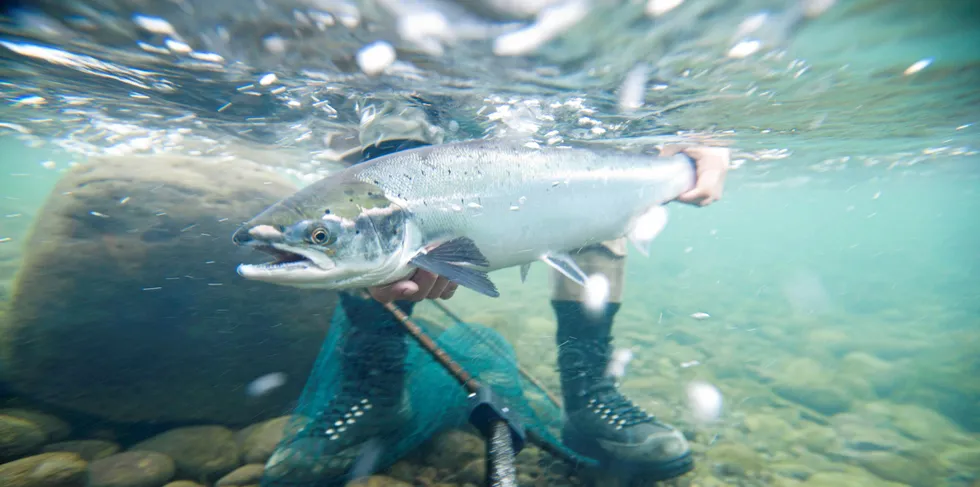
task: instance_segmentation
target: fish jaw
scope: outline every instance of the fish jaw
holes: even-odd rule
[[[255,249],[269,253],[277,258],[272,262],[260,264],[240,264],[237,269],[238,274],[246,279],[293,287],[314,288],[330,288],[330,279],[336,266],[330,258],[322,254],[318,255],[309,250],[278,243],[251,245]]]

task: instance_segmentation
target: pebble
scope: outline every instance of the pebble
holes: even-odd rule
[[[264,470],[264,464],[249,464],[238,468],[223,477],[216,482],[215,487],[240,487],[259,484],[261,480]]]
[[[134,451],[116,454],[93,462],[89,465],[89,487],[159,487],[173,478],[176,470],[174,461],[169,457],[160,453],[145,451]]]
[[[161,453],[168,456],[174,460],[178,474],[181,478],[215,480],[237,468],[240,464],[240,453],[231,430],[222,426],[196,426],[177,428],[166,432],[139,443],[130,448],[130,451],[149,451]]]
[[[23,419],[5,415],[0,415],[0,460],[14,458],[35,452],[46,442],[47,436],[38,425]]]
[[[235,440],[242,454],[243,463],[264,463],[269,459],[282,438],[291,416],[284,416],[249,426],[236,433]]]
[[[7,487],[86,487],[86,471],[87,463],[77,455],[72,453],[59,452],[57,453],[47,453],[28,457],[0,465],[0,486]]]
[[[708,313],[700,312],[696,312],[692,314],[689,316],[697,320],[704,320],[710,318],[710,316]]]
[[[48,414],[21,409],[1,409],[0,415],[3,415],[18,418],[30,422],[36,425],[45,433],[48,441],[53,442],[61,441],[69,437],[71,433],[71,428],[69,424],[62,420],[54,416]]]
[[[412,487],[412,485],[390,477],[384,476],[371,476],[356,480],[352,482],[348,483],[346,487]]]
[[[92,439],[94,440],[79,440],[54,443],[47,445],[43,448],[43,452],[68,452],[77,454],[85,460],[90,462],[96,460],[108,457],[119,452],[120,448],[117,444],[109,441]]]
[[[431,447],[426,457],[426,462],[431,465],[440,468],[456,469],[475,459],[484,458],[485,444],[481,438],[473,434],[457,430],[450,430],[439,435],[430,442]]]

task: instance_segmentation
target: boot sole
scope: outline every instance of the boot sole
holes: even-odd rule
[[[647,481],[662,481],[672,479],[684,475],[694,469],[694,460],[690,449],[682,455],[662,462],[635,462],[621,460],[613,456],[596,442],[590,438],[584,438],[578,435],[565,433],[563,437],[563,443],[572,450],[580,454],[597,460],[600,464],[597,468],[614,472],[625,478],[637,477]]]

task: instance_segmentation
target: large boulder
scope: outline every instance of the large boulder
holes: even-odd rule
[[[0,360],[15,391],[43,402],[113,421],[213,422],[243,424],[282,414],[299,395],[325,335],[336,300],[333,293],[300,290],[244,280],[234,272],[239,261],[264,259],[232,244],[231,235],[238,225],[296,188],[284,178],[246,161],[163,155],[148,157],[103,158],[68,171],[56,186],[36,220],[25,249],[25,258],[16,280],[9,312],[0,323]],[[272,371],[287,374],[285,385],[257,398],[246,395],[247,383]]]

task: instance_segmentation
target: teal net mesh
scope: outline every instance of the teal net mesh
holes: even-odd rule
[[[381,471],[416,449],[439,432],[467,425],[470,410],[466,391],[459,382],[408,334],[388,311],[375,303],[346,296],[346,307],[338,306],[324,345],[282,439],[266,466],[262,481],[264,487],[343,485],[354,478]],[[529,443],[535,443],[553,475],[569,475],[575,466],[594,464],[593,460],[579,455],[564,447],[558,439],[563,412],[549,398],[547,393],[520,373],[514,349],[501,335],[488,327],[472,323],[459,323],[444,329],[424,320],[414,320],[444,350],[470,374],[493,391],[504,407],[517,417],[529,435]]]

